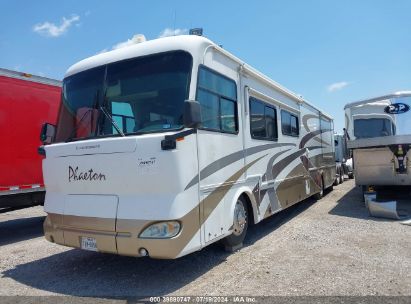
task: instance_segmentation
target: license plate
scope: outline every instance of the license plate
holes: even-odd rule
[[[92,251],[98,251],[97,247],[97,243],[95,238],[89,237],[82,237],[81,240],[81,249]]]

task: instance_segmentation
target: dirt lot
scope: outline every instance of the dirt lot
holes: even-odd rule
[[[389,220],[370,218],[364,204],[360,202],[360,193],[351,180],[336,187],[320,201],[307,200],[251,228],[244,248],[232,255],[222,251],[220,245],[214,245],[203,250],[177,260],[164,260],[138,259],[71,249],[49,243],[42,237],[42,223],[44,216],[41,206],[0,215],[0,295],[55,295],[94,296],[157,296],[170,294],[179,295],[364,295],[411,295],[411,227]]]

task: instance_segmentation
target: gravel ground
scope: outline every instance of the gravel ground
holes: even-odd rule
[[[354,187],[354,181],[350,180],[338,186],[319,201],[307,200],[266,220],[250,229],[244,248],[234,254],[228,254],[217,244],[177,260],[153,260],[145,258],[138,259],[76,250],[49,243],[42,237],[42,225],[44,214],[40,206],[23,210],[0,214],[0,295],[62,295],[111,297],[177,295],[265,295],[292,296],[305,295],[316,296],[411,295],[411,227],[389,220],[371,218],[360,199],[360,191]]]

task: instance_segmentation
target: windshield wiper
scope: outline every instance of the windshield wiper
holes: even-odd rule
[[[101,105],[100,108],[101,112],[108,118],[116,130],[120,135],[124,137],[125,135],[122,131],[118,126],[117,124],[112,117],[107,111],[104,105]]]

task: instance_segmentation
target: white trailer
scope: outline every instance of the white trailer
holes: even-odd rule
[[[177,36],[148,41],[85,59],[69,68],[64,78],[62,104],[57,127],[47,124],[44,128],[45,148],[46,158],[43,163],[44,178],[47,189],[45,210],[48,214],[44,225],[46,240],[67,246],[131,256],[149,256],[155,258],[176,258],[198,250],[221,239],[229,249],[239,248],[243,241],[249,224],[253,224],[313,195],[320,197],[326,188],[332,187],[335,175],[333,124],[332,118],[293,93],[268,78],[206,38],[195,36]]]
[[[411,180],[411,92],[398,92],[398,93],[387,95],[365,100],[350,103],[345,106],[346,127],[349,136],[348,147],[353,150],[353,158],[355,178],[356,184],[362,187],[364,192],[373,192],[372,199],[374,199],[380,187],[385,186],[411,186]],[[383,212],[382,215],[391,216],[387,213]],[[375,207],[381,209],[383,205]],[[399,217],[395,214],[390,217]]]

